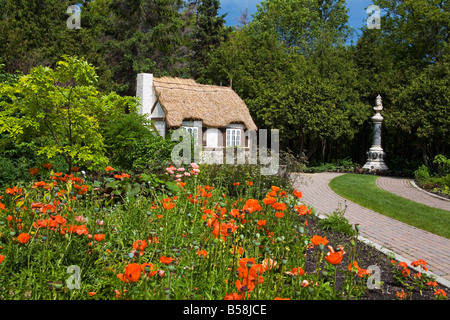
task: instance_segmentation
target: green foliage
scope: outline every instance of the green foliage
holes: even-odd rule
[[[414,173],[415,179],[421,184],[425,183],[430,177],[430,174],[428,169],[425,165],[421,165]]]
[[[0,132],[17,142],[29,140],[29,137],[34,135],[38,155],[45,155],[48,159],[61,155],[66,161],[68,168],[75,166],[84,166],[89,169],[97,169],[105,166],[108,161],[104,154],[104,148],[103,139],[100,133],[98,116],[104,117],[125,111],[120,109],[126,105],[131,109],[136,108],[136,99],[121,98],[116,95],[101,96],[95,85],[97,77],[94,67],[85,61],[74,57],[64,56],[62,60],[57,63],[58,67],[54,70],[47,67],[37,67],[32,69],[30,74],[22,76],[17,83],[12,85],[2,84],[0,90],[10,101],[0,101]]]
[[[234,197],[237,196],[242,195],[244,188],[248,192],[252,190],[256,191],[269,189],[273,186],[277,186],[287,191],[293,188],[284,173],[269,175],[262,174],[262,167],[259,165],[253,165],[245,164],[241,165],[215,164],[204,164],[198,177],[202,184],[213,186],[220,186],[223,193]],[[250,193],[253,197],[264,196],[266,194],[260,194]],[[252,186],[247,186],[247,182],[252,182]]]
[[[327,230],[343,234],[350,237],[355,235],[356,231],[346,218],[344,217],[345,213],[345,209],[341,208],[326,216],[327,217],[318,221],[318,226],[324,230]]]
[[[123,114],[110,118],[105,124],[102,129],[102,134],[105,140],[105,146],[107,153],[112,165],[123,170],[130,170],[134,172],[140,172],[148,170],[153,171],[160,171],[170,162],[171,152],[175,143],[156,134],[152,126],[148,121],[145,116],[134,113]]]
[[[203,70],[207,66],[210,61],[208,55],[214,51],[220,44],[226,40],[229,32],[231,31],[231,27],[225,27],[225,18],[226,14],[219,16],[218,12],[220,8],[220,0],[200,0],[197,8],[196,21],[195,25],[193,28],[192,55],[190,64],[192,75],[195,78],[202,74]]]

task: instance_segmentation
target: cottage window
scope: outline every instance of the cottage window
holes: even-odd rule
[[[193,138],[194,145],[198,143],[198,127],[193,127],[183,126],[183,130],[188,131],[186,132],[190,133]]]
[[[227,129],[226,132],[226,145],[227,147],[232,146],[240,146],[241,144],[241,129]]]

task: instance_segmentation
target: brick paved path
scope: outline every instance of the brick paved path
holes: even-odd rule
[[[360,224],[361,228],[360,235],[375,244],[383,250],[388,250],[400,256],[404,261],[409,262],[420,259],[424,259],[427,263],[428,271],[438,276],[442,283],[448,286],[450,282],[450,239],[445,238],[417,228],[408,225],[404,223],[385,216],[342,198],[332,191],[328,184],[333,179],[343,173],[333,173],[326,172],[314,174],[292,174],[292,178],[294,187],[303,192],[302,202],[314,208],[318,214],[329,214],[336,210],[339,206],[347,205],[344,217],[352,224]],[[400,186],[396,188],[400,191]]]
[[[413,183],[411,179],[388,177],[379,177],[376,181],[377,186],[385,190],[395,194],[402,197],[424,204],[428,206],[450,211],[450,200],[442,198],[432,195],[425,191],[419,189],[412,184]]]

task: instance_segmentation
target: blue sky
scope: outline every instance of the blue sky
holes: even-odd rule
[[[227,25],[236,25],[238,19],[242,12],[248,7],[249,13],[253,14],[257,11],[256,5],[262,1],[260,0],[221,0],[221,9],[219,12],[220,14],[229,13],[226,17]],[[373,0],[347,0],[346,2],[349,9],[349,25],[356,30],[357,34],[362,33],[358,30],[364,26],[369,15],[366,12],[365,8],[373,4]]]

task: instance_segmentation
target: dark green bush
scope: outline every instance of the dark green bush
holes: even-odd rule
[[[171,152],[175,143],[158,135],[158,134],[151,130],[152,126],[144,116],[136,114],[124,114],[108,120],[102,129],[102,134],[105,140],[106,152],[106,156],[110,159],[110,163],[118,170],[124,170],[136,172],[153,171],[157,171],[164,170],[165,166],[170,162]]]

